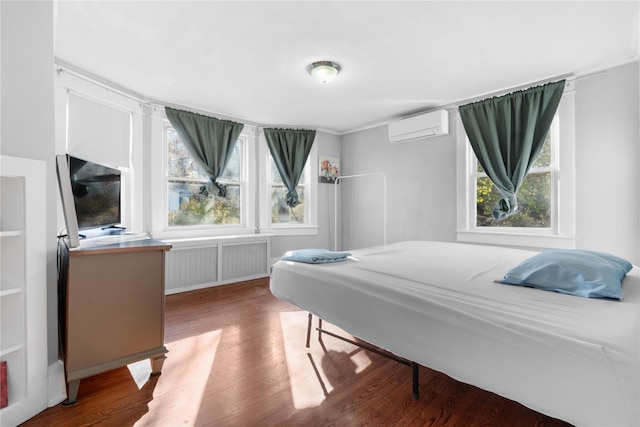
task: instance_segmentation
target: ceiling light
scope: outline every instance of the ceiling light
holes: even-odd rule
[[[326,83],[332,80],[337,76],[341,69],[340,65],[334,62],[330,61],[319,61],[311,64],[307,67],[307,71],[317,80],[322,83]]]

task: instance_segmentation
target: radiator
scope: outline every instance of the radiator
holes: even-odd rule
[[[170,294],[208,287],[269,276],[269,241],[267,237],[263,239],[246,242],[232,243],[217,240],[213,240],[209,243],[200,241],[188,242],[180,241],[180,243],[167,241],[173,245],[172,249],[166,253],[165,266],[165,293]]]

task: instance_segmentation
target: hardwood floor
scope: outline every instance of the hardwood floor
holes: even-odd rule
[[[314,333],[310,350],[305,347],[307,313],[272,296],[268,287],[268,278],[168,296],[166,300],[165,323],[165,341],[169,352],[161,375],[149,377],[150,369],[146,361],[129,368],[122,368],[81,381],[77,404],[65,408],[60,405],[47,409],[22,425],[25,426],[283,426],[546,426],[552,427],[569,425],[537,413],[509,400],[457,381],[424,367],[420,368],[420,400],[411,399],[411,371],[409,367],[327,336],[320,343]]]

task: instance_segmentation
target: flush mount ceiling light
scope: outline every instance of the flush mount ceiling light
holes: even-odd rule
[[[318,61],[311,64],[307,67],[307,71],[311,74],[311,76],[317,80],[322,83],[326,83],[332,80],[337,76],[341,69],[340,65],[334,62],[330,61]]]

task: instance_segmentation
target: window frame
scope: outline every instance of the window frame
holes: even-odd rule
[[[239,224],[214,224],[169,226],[168,221],[168,184],[169,180],[168,167],[168,129],[173,128],[167,118],[163,108],[155,106],[152,115],[152,138],[155,143],[151,155],[152,168],[151,166],[152,181],[151,192],[152,196],[151,209],[151,233],[153,237],[161,239],[192,238],[201,238],[250,234],[254,234],[256,227],[255,215],[256,203],[256,185],[250,171],[256,171],[254,132],[255,127],[246,124],[239,136],[241,169],[240,173],[241,215]],[[225,183],[225,179],[219,182]]]
[[[144,110],[141,100],[135,97],[111,90],[107,87],[95,84],[78,75],[68,72],[58,72],[55,77],[55,102],[57,131],[55,137],[56,153],[68,153],[68,126],[70,121],[68,104],[70,95],[84,98],[99,105],[121,111],[129,115],[130,130],[129,149],[129,160],[127,165],[118,165],[109,161],[97,159],[97,161],[118,168],[121,172],[121,224],[129,230],[139,230],[144,228],[145,224],[143,212],[145,192],[144,184],[137,171],[142,169],[143,146]],[[64,220],[58,217],[59,229],[65,228]]]
[[[288,189],[281,178],[280,183],[275,183],[272,179],[274,172],[280,174],[275,166],[272,155],[269,152],[268,157],[268,181],[267,190],[270,196],[268,205],[265,209],[269,209],[269,218],[268,222],[270,226],[275,227],[300,226],[304,226],[307,224],[307,220],[309,213],[309,208],[306,199],[307,194],[306,191],[308,179],[308,164],[306,164],[300,179],[303,183],[298,183],[296,190],[303,189],[304,199],[304,209],[303,213],[305,221],[301,223],[292,222],[282,223],[274,223],[272,219],[274,206],[272,197],[274,189],[275,188],[281,189],[286,191]],[[298,191],[298,195],[300,195],[300,191]]]
[[[558,226],[558,161],[559,131],[559,113],[556,114],[549,130],[550,136],[550,162],[549,166],[539,167],[533,167],[528,171],[527,175],[537,173],[550,173],[550,227],[511,227],[477,226],[477,205],[476,201],[477,193],[477,182],[479,178],[488,178],[487,172],[477,172],[479,163],[470,145],[468,138],[465,138],[467,146],[468,156],[470,162],[468,175],[470,192],[468,196],[474,198],[468,202],[469,227],[470,231],[480,232],[484,231],[501,232],[534,234],[554,235],[557,234]]]
[[[552,138],[557,138],[551,148],[551,228],[500,227],[476,226],[476,195],[477,161],[470,145],[459,114],[456,114],[457,138],[457,199],[458,203],[457,214],[457,238],[459,242],[494,244],[535,248],[575,248],[575,233],[575,122],[574,81],[568,81],[552,127]]]
[[[206,185],[207,180],[200,178],[186,178],[169,176],[168,157],[165,158],[164,171],[164,229],[167,231],[221,229],[229,229],[246,228],[246,224],[249,216],[246,207],[249,207],[249,201],[246,196],[247,184],[247,152],[248,138],[245,133],[241,133],[238,138],[237,145],[239,154],[240,170],[239,182],[222,179],[217,180],[222,184],[227,185],[237,185],[240,189],[240,220],[239,224],[210,224],[188,225],[168,225],[168,218],[169,213],[168,202],[169,193],[168,188],[170,181],[199,182]],[[168,155],[168,134],[169,128],[175,130],[167,120],[164,127],[164,133],[163,149],[166,155]]]
[[[260,202],[260,230],[269,233],[276,235],[317,235],[318,231],[317,219],[318,181],[318,156],[317,152],[318,140],[317,134],[306,163],[304,171],[305,205],[305,223],[273,223],[271,219],[272,208],[271,193],[272,186],[271,173],[272,158],[262,129],[260,129],[258,138],[259,142],[259,154],[261,169],[259,184]]]

